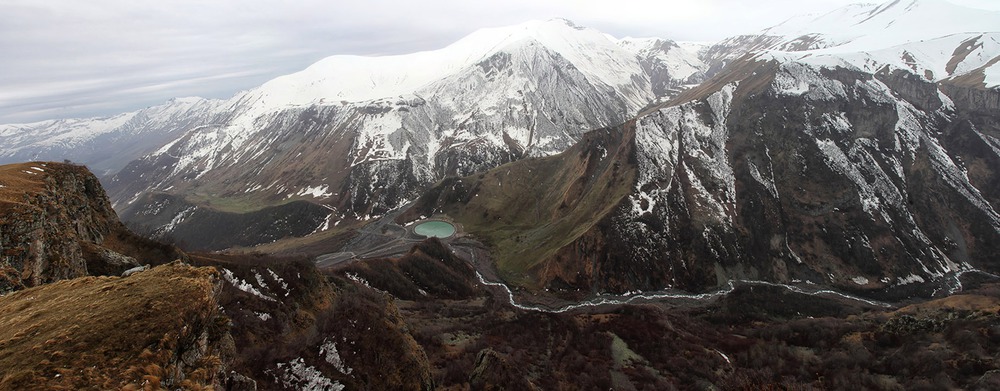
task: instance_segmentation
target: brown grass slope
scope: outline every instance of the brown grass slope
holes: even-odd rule
[[[218,305],[215,296],[220,286],[217,272],[210,268],[196,268],[175,262],[127,277],[87,277],[58,282],[17,292],[0,298],[0,390],[42,389],[118,389],[147,385],[196,389],[213,381],[219,365],[218,354],[205,350],[194,352],[198,346],[212,346],[221,336],[215,323]],[[204,344],[196,342],[203,337]]]

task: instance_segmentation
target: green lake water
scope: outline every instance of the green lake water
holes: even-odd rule
[[[426,237],[431,237],[446,238],[455,234],[456,230],[454,225],[441,221],[429,221],[418,225],[414,228],[414,232],[419,235],[422,235]]]

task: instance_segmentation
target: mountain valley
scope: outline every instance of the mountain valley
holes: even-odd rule
[[[763,30],[710,43],[679,42],[664,38],[618,38],[562,18],[482,29],[438,50],[374,57],[335,55],[226,99],[180,98],[142,110],[101,118],[0,125],[0,325],[0,389],[455,389],[996,389],[1000,383],[1000,14],[936,0],[898,0],[877,4],[854,4],[822,14],[797,17]],[[416,228],[431,221],[450,229],[434,235]]]

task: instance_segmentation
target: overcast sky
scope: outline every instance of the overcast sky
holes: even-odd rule
[[[655,36],[679,40],[710,41],[741,33],[755,32],[795,15],[825,12],[858,0],[641,0],[548,0],[409,0],[335,1],[323,0],[0,0],[0,123],[20,123],[59,118],[105,116],[162,103],[173,97],[198,96],[223,99],[280,75],[295,72],[324,57],[337,54],[385,55],[440,48],[479,28],[515,24],[529,20],[562,17],[616,36]],[[1000,0],[948,0],[955,3],[990,9],[1000,9]]]

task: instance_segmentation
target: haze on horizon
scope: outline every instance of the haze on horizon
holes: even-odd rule
[[[805,5],[799,0],[771,0],[751,3],[738,0],[708,0],[699,2],[642,0],[615,2],[584,0],[473,2],[454,0],[407,2],[395,0],[341,3],[312,0],[289,2],[250,0],[143,2],[121,0],[69,1],[6,0],[0,4],[0,48],[5,58],[0,64],[0,123],[23,123],[52,119],[107,116],[162,103],[174,97],[226,98],[281,75],[296,72],[327,56],[340,54],[373,55],[401,54],[443,47],[480,28],[510,25],[534,19],[566,18],[582,26],[592,27],[616,37],[659,37],[682,41],[716,41],[732,35],[755,32],[797,15],[829,12],[856,0],[811,0]],[[1000,10],[1000,2],[989,0],[947,0],[954,3],[977,8]]]

